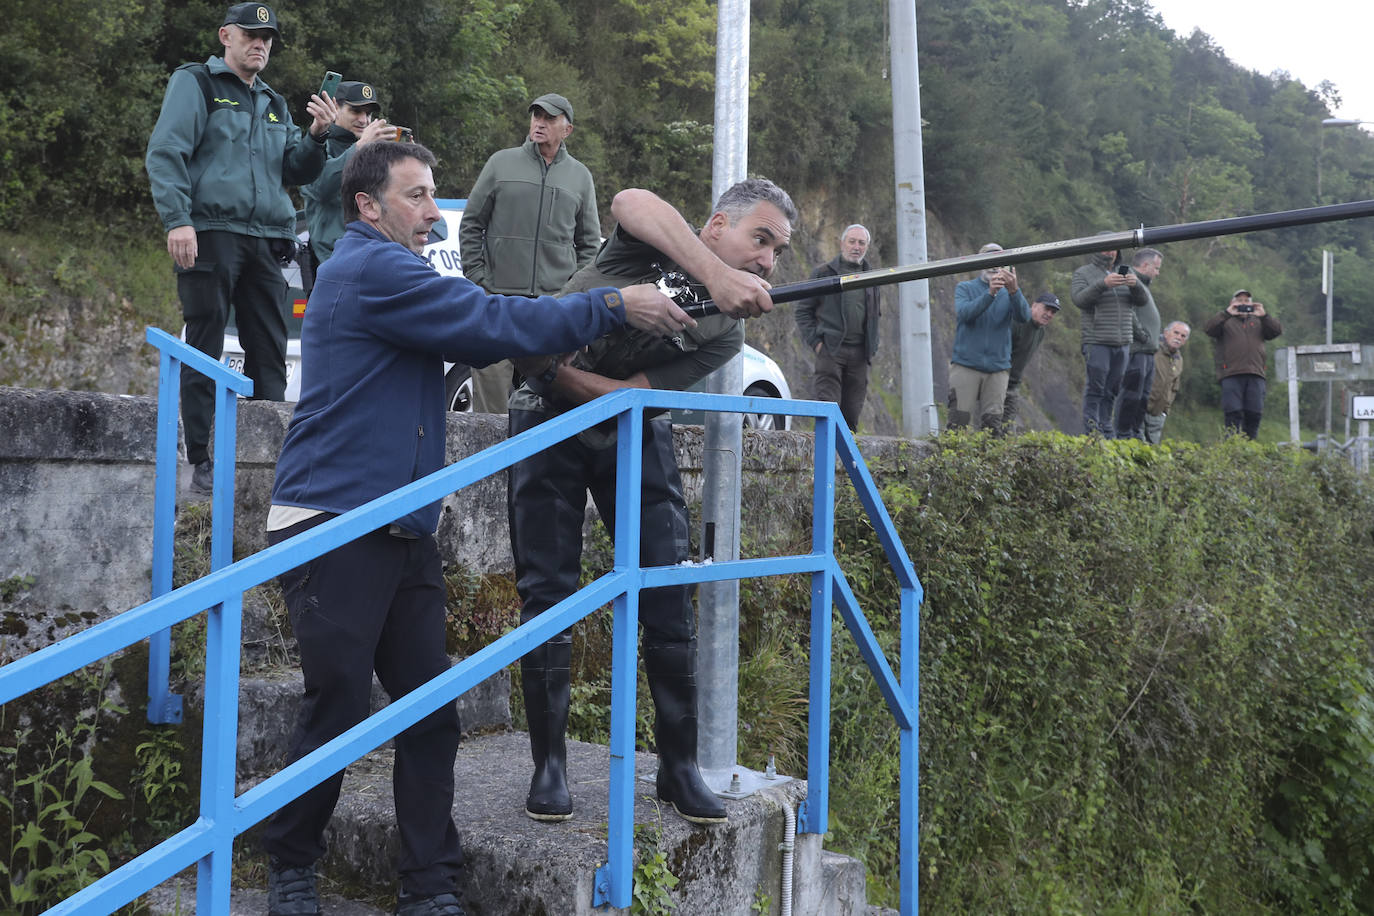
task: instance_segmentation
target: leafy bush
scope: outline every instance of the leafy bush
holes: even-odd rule
[[[979,435],[942,437],[934,454],[886,485],[883,495],[927,589],[921,628],[921,900],[933,912],[1369,912],[1374,725],[1370,695],[1374,549],[1374,495],[1341,464],[1234,439],[1212,446],[1149,447],[1049,434],[998,441]],[[833,686],[832,846],[864,857],[870,872],[870,899],[896,900],[896,729],[856,655],[838,631]],[[842,564],[890,658],[896,658],[895,586],[881,566],[873,533],[853,501],[843,503],[835,537]],[[789,625],[804,633],[804,610]]]

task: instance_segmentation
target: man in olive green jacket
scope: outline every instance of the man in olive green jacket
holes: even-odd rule
[[[314,181],[325,161],[324,142],[338,109],[333,100],[312,95],[306,107],[313,119],[307,137],[293,124],[286,101],[259,77],[279,36],[274,11],[262,3],[240,3],[230,7],[217,34],[225,55],[178,68],[169,80],[161,111],[149,141],[145,162],[156,207],[167,232],[167,249],[174,263],[187,343],[219,360],[230,306],[235,308],[239,338],[245,350],[245,372],[254,382],[254,397],[281,401],[285,394],[286,284],[278,263],[295,250],[295,207],[284,186]],[[181,372],[181,402],[187,457],[194,468],[191,489],[208,494],[213,476],[208,444],[214,409],[214,384],[200,372]]]
[[[460,253],[464,275],[491,293],[532,296],[556,294],[577,270],[589,263],[600,245],[600,226],[593,180],[589,170],[566,151],[565,140],[573,132],[573,107],[564,96],[549,92],[530,103],[530,134],[524,145],[495,152],[484,166],[470,194],[459,230]],[[473,410],[504,414],[512,380],[510,363],[505,361],[473,373]]]
[[[1182,321],[1174,321],[1166,326],[1159,339],[1160,345],[1154,355],[1155,370],[1147,404],[1144,430],[1146,443],[1157,446],[1162,441],[1162,431],[1167,414],[1180,389],[1183,364],[1181,349],[1190,336],[1190,326]]]

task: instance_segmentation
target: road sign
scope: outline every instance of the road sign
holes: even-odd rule
[[[1353,419],[1360,420],[1374,420],[1374,396],[1353,396],[1351,399],[1351,415]]]

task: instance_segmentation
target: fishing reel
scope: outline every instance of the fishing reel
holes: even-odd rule
[[[661,275],[656,284],[657,288],[662,292],[692,318],[697,319],[719,313],[719,309],[710,298],[706,288],[679,271],[667,271],[656,265]]]

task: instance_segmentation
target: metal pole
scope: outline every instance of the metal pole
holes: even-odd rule
[[[914,0],[890,0],[891,40],[890,55],[892,78],[894,163],[898,261],[907,264],[927,261],[927,252],[916,18]],[[898,305],[903,434],[910,438],[922,437],[938,433],[938,416],[934,397],[929,284],[923,279],[898,288]]]
[[[1334,260],[1332,251],[1323,250],[1323,266],[1322,285],[1326,298],[1326,336],[1325,343],[1330,346],[1333,341],[1332,321],[1333,317]],[[1326,402],[1325,433],[1329,441],[1332,429],[1332,406],[1333,384],[1330,380],[1326,382]]]
[[[1289,407],[1290,439],[1294,444],[1301,441],[1299,425],[1298,395],[1297,349],[1294,345],[1287,348],[1288,352],[1287,365],[1287,376]]]
[[[848,290],[920,280],[936,276],[979,271],[985,268],[1056,259],[1103,250],[1153,246],[1182,241],[1374,216],[1374,199],[1347,203],[1149,228],[1143,226],[1137,229],[1021,247],[982,254],[975,254],[873,270],[860,273],[807,280],[772,288],[769,295],[774,303],[788,302],[814,295],[832,294]],[[684,306],[684,310],[696,317],[719,312],[713,302],[707,301]]]
[[[698,669],[698,759],[705,780],[715,790],[726,784],[736,762],[738,723],[738,581],[703,582],[699,590]],[[747,174],[748,87],[750,7],[747,0],[719,0],[718,21],[712,201]],[[708,411],[705,426],[705,449],[703,457],[702,554],[722,561],[739,559],[742,428],[740,415]],[[736,395],[742,394],[742,361],[738,354],[707,380],[707,392]]]

